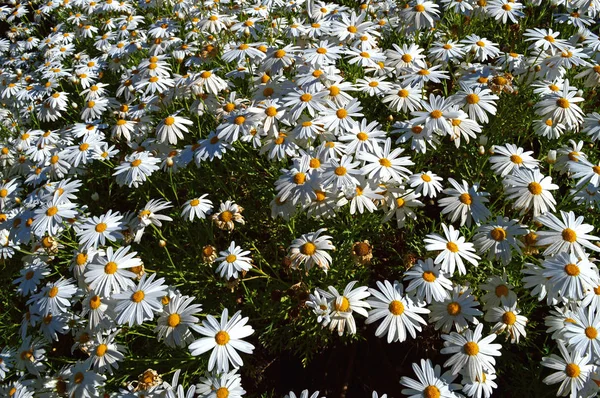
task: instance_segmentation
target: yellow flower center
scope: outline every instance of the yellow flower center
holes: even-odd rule
[[[479,348],[476,342],[467,342],[463,347],[465,354],[469,355],[470,356],[474,356],[478,354],[479,352]]]
[[[397,95],[401,98],[407,98],[409,95],[409,91],[405,89],[402,89],[398,91]]]
[[[320,54],[325,54],[327,53],[327,49],[322,47],[318,47],[320,48],[317,48],[316,52]]]
[[[507,286],[505,285],[498,285],[495,289],[495,293],[497,297],[507,296],[509,292],[509,290]]]
[[[426,398],[439,398],[441,397],[441,393],[439,389],[436,386],[432,385],[428,385],[423,391],[423,397]]]
[[[461,307],[459,303],[455,302],[452,302],[447,305],[447,313],[452,316],[455,316],[461,313]]]
[[[304,255],[309,256],[313,255],[316,251],[316,245],[311,242],[306,242],[299,248],[300,252]]]
[[[134,160],[130,163],[131,167],[136,167],[140,166],[142,162],[141,159],[136,159]]]
[[[174,124],[175,122],[175,121],[174,117],[170,116],[166,118],[165,117],[164,123],[165,125],[170,126]]]
[[[216,398],[228,398],[229,394],[229,392],[227,388],[225,387],[220,387],[220,388],[216,390]]]
[[[501,241],[505,240],[507,235],[506,230],[500,227],[495,227],[490,233],[491,237],[496,241]]]
[[[372,81],[368,83],[369,87],[377,87],[379,84],[380,83],[376,81]]]
[[[424,271],[422,275],[422,278],[427,282],[433,282],[437,279],[436,278],[435,274],[431,271]]]
[[[405,200],[402,198],[396,198],[396,204],[398,208],[402,208],[405,204]]]
[[[142,301],[145,297],[145,293],[141,290],[138,290],[132,294],[131,299],[133,302],[138,303]]]
[[[312,99],[312,95],[308,93],[307,93],[300,95],[300,100],[303,102],[307,102],[311,100]]]
[[[503,323],[510,326],[515,324],[516,322],[516,316],[513,312],[509,311],[503,314],[502,319]]]
[[[272,117],[276,116],[277,112],[277,109],[275,107],[271,106],[270,106],[265,109],[266,116]]]
[[[459,201],[463,204],[467,205],[471,205],[472,203],[472,199],[471,195],[467,193],[464,193],[459,196]]]
[[[99,308],[101,304],[101,300],[99,296],[98,295],[94,295],[96,296],[91,297],[89,301],[89,307],[93,310],[95,310]]]
[[[466,96],[466,100],[467,104],[477,104],[480,100],[479,96],[477,94],[471,93],[473,94],[469,94]]]
[[[561,98],[556,101],[556,105],[560,107],[561,108],[566,109],[570,107],[570,105],[569,101],[565,98]]]
[[[230,338],[229,334],[226,331],[222,330],[215,335],[215,340],[217,344],[222,346],[227,344],[229,342]]]
[[[309,167],[315,169],[315,168],[319,168],[321,166],[321,162],[319,159],[315,158],[311,158],[311,159],[309,162]]]
[[[59,291],[58,287],[54,286],[48,291],[48,296],[49,298],[53,298],[57,295]]]
[[[100,344],[96,349],[96,353],[95,351],[96,356],[104,356],[108,348],[106,344]]]
[[[348,113],[345,109],[341,108],[343,109],[338,109],[336,112],[336,116],[340,119],[347,117]]]
[[[286,54],[287,53],[283,50],[281,49],[274,52],[274,57],[279,59],[283,58]]]
[[[485,43],[482,41],[478,41],[477,40],[476,45],[480,47],[485,47]]]
[[[347,173],[347,169],[346,168],[342,166],[338,166],[334,171],[334,173],[338,176],[343,176]]]
[[[580,374],[581,371],[579,366],[577,364],[573,363],[568,363],[565,369],[565,372],[567,376],[573,378],[577,378]]]
[[[95,226],[95,231],[99,233],[100,233],[104,232],[107,228],[107,224],[103,222],[101,222]]]
[[[453,253],[455,253],[459,251],[458,245],[453,242],[449,242],[446,244],[446,248]]]
[[[167,323],[169,326],[170,327],[175,327],[180,324],[180,315],[176,313],[173,313],[169,315],[167,319]]]
[[[74,376],[74,383],[77,384],[81,384],[84,380],[84,374],[81,372],[77,372]]]
[[[570,243],[572,243],[576,241],[577,239],[577,235],[575,231],[569,228],[567,228],[563,230],[561,234],[563,239],[564,240]]]
[[[438,119],[442,117],[443,113],[439,110],[435,110],[431,112],[430,111],[430,116],[435,119]]]
[[[104,270],[106,274],[113,274],[117,271],[118,267],[116,263],[111,261],[112,262],[109,262],[105,265]]]
[[[332,96],[337,96],[340,92],[340,91],[339,87],[335,86],[330,86],[329,89],[329,95]]]
[[[224,222],[228,222],[232,220],[233,216],[233,214],[231,211],[225,210],[219,214],[219,217],[220,221]]]
[[[432,180],[430,176],[429,175],[424,173],[425,174],[421,174],[421,179],[425,182],[430,182]]]
[[[232,263],[236,261],[237,258],[236,255],[232,254],[229,254],[226,258],[226,260],[228,263]]]
[[[414,10],[417,12],[424,12],[425,10],[425,6],[421,4],[418,4],[414,6]]]
[[[337,300],[335,306],[336,310],[342,312],[346,312],[349,310],[350,306],[349,300],[345,297],[343,297],[342,296],[341,301],[338,305]]]
[[[534,181],[528,184],[528,189],[531,194],[536,195],[540,195],[542,192],[542,186],[538,183]]]
[[[509,11],[513,8],[508,4],[503,4],[501,8],[505,11]]]
[[[390,312],[394,315],[399,316],[397,315],[402,315],[404,311],[404,306],[402,302],[397,300],[392,300],[394,301],[391,301],[388,308]]]
[[[245,121],[246,120],[244,116],[237,116],[234,120],[234,124],[238,125],[242,125]]]
[[[384,167],[391,167],[392,164],[391,163],[387,158],[383,158],[379,159],[379,164]]]
[[[357,27],[355,26],[348,26],[347,29],[348,32],[353,33],[357,33]]]
[[[298,185],[302,185],[305,183],[306,179],[306,174],[301,172],[297,173],[296,173],[293,178],[294,183]]]
[[[565,264],[564,270],[567,275],[572,276],[574,277],[579,275],[580,273],[580,269],[576,264],[570,263],[566,265]]]
[[[403,54],[401,58],[403,62],[408,63],[410,63],[413,59],[411,55],[409,54]]]

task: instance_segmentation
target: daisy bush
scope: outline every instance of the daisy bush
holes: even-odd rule
[[[596,396],[600,385],[600,278],[597,255],[600,250],[600,156],[596,146],[600,136],[600,0],[394,0],[325,2],[310,0],[46,0],[6,0],[0,7],[0,298],[0,395],[10,397],[292,397],[385,397]]]

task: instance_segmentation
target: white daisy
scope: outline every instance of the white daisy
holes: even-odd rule
[[[498,334],[506,331],[508,332],[507,339],[510,338],[510,342],[518,344],[521,336],[526,337],[525,327],[528,320],[525,316],[519,315],[520,311],[517,307],[517,303],[515,299],[508,299],[503,297],[501,300],[501,306],[490,308],[488,310],[484,317],[484,320],[495,324],[490,331]]]
[[[542,265],[545,270],[541,273],[548,279],[550,283],[547,287],[556,293],[560,293],[564,297],[577,300],[583,298],[585,290],[589,287],[598,285],[600,281],[597,267],[588,260],[587,256],[579,258],[573,253],[562,252],[545,260]]]
[[[426,244],[425,249],[429,251],[442,251],[435,259],[434,262],[441,265],[442,270],[452,276],[457,266],[460,274],[464,276],[467,272],[463,260],[463,259],[477,267],[480,257],[475,254],[476,252],[472,243],[466,242],[464,237],[460,235],[460,230],[455,230],[452,225],[448,226],[442,224],[445,238],[437,234],[428,234],[424,241]]]
[[[508,199],[515,199],[513,206],[523,214],[533,208],[533,216],[536,217],[549,211],[554,211],[556,202],[550,191],[559,189],[558,185],[552,183],[552,177],[542,175],[538,169],[532,170],[522,168],[512,170],[513,174],[507,175],[504,180],[505,187],[504,189]]]
[[[181,213],[181,217],[191,222],[196,218],[201,219],[205,219],[207,215],[211,214],[213,207],[212,202],[206,198],[209,194],[203,194],[202,196],[196,197],[185,202]]]
[[[404,276],[404,280],[411,282],[405,291],[410,292],[416,291],[416,296],[418,300],[423,300],[429,304],[433,300],[439,302],[443,301],[449,297],[449,293],[452,289],[452,282],[447,278],[445,273],[441,271],[441,265],[434,265],[432,258],[428,258],[424,261],[419,259],[417,264],[405,271]]]
[[[561,383],[556,396],[563,396],[570,395],[571,398],[578,397],[578,392],[582,390],[595,366],[590,363],[590,357],[575,353],[570,353],[567,349],[562,341],[558,341],[558,346],[561,356],[554,354],[542,358],[542,366],[558,371],[546,377],[543,382],[549,385],[559,383]]]
[[[473,379],[481,375],[484,371],[493,372],[494,370],[495,360],[494,356],[501,356],[500,350],[502,346],[499,344],[491,344],[498,335],[492,334],[482,339],[482,334],[483,324],[479,324],[474,331],[467,329],[462,335],[455,332],[441,336],[444,341],[444,347],[440,352],[443,354],[453,354],[444,364],[444,366],[452,366],[451,373],[456,375],[460,370],[464,369],[467,376]]]
[[[458,396],[453,392],[461,388],[460,384],[452,384],[456,376],[449,372],[441,373],[441,368],[438,364],[434,367],[429,359],[421,359],[420,366],[416,363],[412,363],[412,368],[418,379],[418,381],[402,375],[400,382],[403,386],[408,387],[400,391],[409,398],[455,398]]]
[[[113,294],[112,299],[116,300],[116,305],[114,310],[116,314],[115,321],[119,324],[128,323],[130,327],[134,325],[139,325],[148,320],[152,320],[155,314],[163,310],[161,299],[165,294],[167,288],[164,284],[164,278],[160,278],[155,281],[156,273],[147,278],[148,274],[144,274],[136,287],[130,288],[118,294]]]
[[[321,294],[330,300],[331,310],[330,314],[331,318],[329,326],[331,331],[337,329],[338,335],[342,336],[347,327],[348,334],[356,334],[356,326],[353,311],[365,317],[368,317],[367,309],[371,306],[364,299],[370,296],[367,286],[360,286],[355,289],[352,289],[358,281],[350,281],[347,285],[341,295],[333,286],[328,286],[329,292],[321,290]]]
[[[193,315],[200,313],[202,306],[199,304],[193,304],[195,297],[190,297],[177,294],[169,300],[168,304],[164,307],[163,311],[157,321],[157,326],[154,330],[159,341],[163,341],[169,347],[173,348],[180,347],[184,347],[193,341],[193,336],[189,329],[196,330],[196,325],[200,319]]]
[[[488,202],[489,193],[480,191],[479,190],[480,185],[476,183],[471,186],[464,180],[462,180],[462,185],[452,178],[447,178],[453,188],[447,188],[442,192],[450,196],[440,199],[438,203],[443,207],[442,214],[447,214],[451,222],[456,222],[460,217],[460,226],[466,225],[470,227],[472,219],[478,225],[486,220],[491,214],[484,204]]]
[[[124,218],[117,212],[113,213],[111,209],[107,213],[99,217],[93,216],[82,221],[82,224],[77,227],[77,235],[79,238],[79,244],[84,249],[97,248],[99,244],[103,246],[106,244],[106,240],[113,242],[118,239],[122,239],[123,235],[119,231],[123,230],[123,225],[121,221]]]
[[[600,238],[587,234],[595,228],[591,225],[583,223],[585,217],[581,216],[575,218],[574,212],[570,211],[568,213],[560,210],[562,221],[554,215],[550,213],[537,217],[537,221],[553,230],[551,231],[537,231],[538,237],[537,246],[548,246],[543,253],[545,255],[551,255],[562,252],[574,253],[579,257],[586,257],[584,247],[593,251],[600,251],[600,248],[590,241],[600,240]]]
[[[237,351],[240,351],[244,353],[251,354],[255,347],[251,344],[244,341],[242,339],[249,336],[254,333],[254,329],[248,324],[249,317],[242,318],[241,311],[236,312],[231,319],[228,319],[228,310],[226,307],[222,312],[220,324],[214,317],[210,315],[202,322],[202,326],[199,326],[195,329],[204,336],[190,344],[188,348],[193,356],[197,356],[206,352],[212,350],[209,360],[208,367],[209,372],[215,368],[219,372],[229,372],[230,364],[237,368],[243,366],[243,362]]]
[[[244,273],[252,268],[252,259],[249,257],[250,251],[244,251],[241,247],[237,246],[233,240],[228,248],[228,249],[219,253],[220,256],[214,262],[220,262],[215,272],[220,273],[220,276],[228,280],[232,278],[237,279],[239,271]]]
[[[323,228],[315,232],[304,234],[299,238],[294,240],[288,249],[288,255],[292,263],[292,267],[296,269],[304,263],[307,272],[315,265],[327,272],[332,261],[331,257],[325,250],[335,250],[335,246],[331,243],[331,236],[326,235],[318,236],[327,230]]]
[[[131,279],[136,278],[136,274],[127,270],[129,268],[138,267],[142,265],[142,261],[137,257],[137,252],[129,252],[131,246],[123,246],[114,251],[112,247],[106,248],[106,256],[97,254],[87,266],[84,274],[85,280],[89,287],[104,297],[109,297],[115,293],[119,293],[136,285]]]
[[[377,289],[368,288],[375,300],[367,300],[372,309],[369,313],[365,323],[369,324],[384,318],[374,334],[380,338],[387,333],[387,342],[390,343],[395,341],[402,342],[406,340],[407,336],[407,331],[414,340],[417,331],[419,332],[423,329],[420,324],[427,325],[427,322],[418,314],[428,314],[429,310],[414,302],[411,298],[404,295],[403,287],[398,281],[394,281],[393,285],[387,280],[382,283],[377,280]]]
[[[461,286],[455,286],[452,290],[451,295],[442,302],[434,302],[431,306],[430,324],[435,322],[435,330],[441,329],[444,333],[449,333],[453,325],[459,333],[468,328],[469,323],[480,324],[476,317],[484,314],[476,308],[479,304],[471,293],[470,288],[465,288]]]

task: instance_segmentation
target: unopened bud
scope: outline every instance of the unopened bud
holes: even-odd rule
[[[95,192],[91,195],[91,199],[94,201],[98,201],[99,199],[99,194],[96,192]]]
[[[478,152],[480,155],[484,155],[485,153],[485,149],[483,145],[480,145],[478,148]]]
[[[78,107],[77,103],[73,102],[72,103],[71,105],[73,109],[78,109]]]
[[[546,159],[549,164],[555,164],[556,162],[557,154],[556,150],[549,150],[548,152],[547,159]]]
[[[167,244],[167,242],[166,241],[161,239],[159,242],[159,246],[162,248],[164,248]]]
[[[480,135],[479,138],[479,143],[482,147],[483,146],[487,145],[488,141],[488,137],[485,135]]]

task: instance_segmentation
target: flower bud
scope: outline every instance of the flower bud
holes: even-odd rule
[[[557,154],[556,150],[549,150],[548,152],[547,159],[546,159],[549,164],[555,164],[556,162]]]
[[[478,152],[480,155],[484,155],[485,153],[485,149],[483,145],[480,145],[478,148]]]
[[[95,192],[91,195],[91,199],[95,201],[98,201],[99,199],[99,194],[96,192]]]
[[[479,138],[479,143],[482,147],[483,146],[487,145],[488,141],[488,137],[485,135],[480,135]]]

